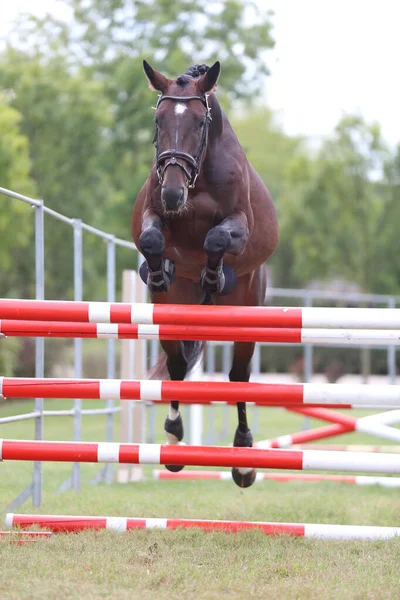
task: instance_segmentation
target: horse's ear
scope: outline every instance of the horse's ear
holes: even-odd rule
[[[143,60],[143,66],[145,74],[149,84],[150,88],[161,93],[165,93],[168,88],[170,84],[170,80],[159,72],[153,69],[146,60]]]
[[[197,84],[199,92],[203,94],[209,93],[214,91],[216,87],[220,72],[220,62],[218,61],[203,75],[202,75]]]

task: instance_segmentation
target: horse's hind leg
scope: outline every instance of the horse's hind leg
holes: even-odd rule
[[[162,340],[161,345],[165,353],[150,372],[150,379],[168,379],[179,381],[183,380],[188,372],[195,366],[202,352],[204,343],[193,341],[166,341]],[[167,292],[152,294],[152,301],[164,304],[200,304],[204,298],[204,293],[199,284],[194,284],[192,281],[177,277],[174,283]],[[179,401],[172,401],[165,421],[164,428],[169,443],[175,444],[183,440],[184,432],[182,419],[179,409]],[[184,468],[179,465],[165,465],[170,471],[177,472]]]
[[[171,380],[183,380],[187,372],[187,361],[184,355],[182,342],[172,341],[163,341],[162,346],[167,356],[166,363],[169,375]],[[169,443],[176,444],[180,442],[184,436],[184,431],[182,418],[179,409],[179,401],[171,401],[168,415],[165,421],[164,428]],[[165,465],[167,469],[173,472],[177,472],[183,469],[183,465]]]
[[[250,377],[250,363],[255,347],[255,343],[248,342],[244,343],[234,343],[234,354],[232,366],[229,376],[230,382],[248,382]],[[247,421],[246,402],[237,402],[238,420],[238,425],[235,433],[233,445],[236,447],[252,447],[253,443],[253,437]],[[249,487],[254,483],[256,476],[256,470],[252,468],[237,468],[235,466],[232,470],[232,477],[236,484],[241,487]]]
[[[263,264],[254,272],[239,278],[237,285],[232,293],[225,297],[213,296],[215,303],[227,305],[250,305],[257,306],[262,305],[264,299],[266,286],[266,270]],[[234,344],[234,353],[232,365],[229,375],[230,382],[248,382],[250,377],[250,364],[256,343],[248,342],[238,342]],[[251,432],[247,422],[246,405],[245,401],[237,403],[238,417],[238,426],[235,433],[233,445],[236,447],[250,447],[254,444]],[[256,471],[252,468],[238,468],[234,467],[232,470],[232,477],[236,484],[241,487],[249,487],[254,483],[256,476]]]

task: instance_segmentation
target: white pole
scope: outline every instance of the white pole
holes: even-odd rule
[[[203,409],[202,405],[190,405],[190,444],[197,446],[202,445],[203,429]],[[188,378],[189,380],[194,381],[201,381],[203,377],[203,365],[202,360],[199,360],[193,369]]]

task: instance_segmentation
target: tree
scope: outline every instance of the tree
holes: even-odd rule
[[[324,143],[319,153],[310,180],[305,182],[304,192],[300,198],[285,197],[282,207],[282,223],[283,235],[292,241],[294,257],[293,270],[301,275],[303,282],[316,278],[328,279],[338,276],[357,283],[363,291],[384,291],[380,288],[383,271],[390,269],[393,259],[387,250],[387,263],[382,262],[382,248],[387,247],[386,233],[382,228],[383,223],[392,218],[393,203],[389,201],[388,188],[383,185],[384,166],[389,154],[381,138],[379,127],[375,124],[367,124],[360,116],[346,116],[339,123],[332,138]]]
[[[263,81],[268,72],[263,52],[272,47],[270,12],[263,10],[254,0],[216,0],[209,2],[193,0],[116,0],[107,3],[103,0],[65,0],[74,11],[75,18],[79,26],[79,51],[96,65],[113,63],[122,56],[135,60],[146,57],[171,75],[183,72],[190,64],[212,62],[218,59],[224,65],[224,87],[236,96],[249,97],[262,89]]]
[[[17,293],[22,295],[27,293],[27,286],[30,280],[29,271],[32,266],[31,254],[28,249],[33,237],[33,216],[28,206],[16,200],[0,195],[0,256],[1,260],[0,279],[0,289],[2,295]],[[22,116],[18,111],[12,108],[4,101],[0,101],[0,187],[16,190],[23,194],[30,195],[35,195],[35,186],[29,174],[30,169],[29,146],[27,137],[21,133],[21,126]]]
[[[249,160],[261,177],[271,193],[278,213],[278,219],[280,223],[284,220],[285,197],[291,198],[291,202],[295,202],[303,188],[305,180],[309,178],[312,167],[312,160],[302,138],[298,137],[291,137],[285,134],[276,122],[275,114],[266,107],[259,107],[253,110],[242,113],[232,119],[232,124]],[[298,279],[293,277],[294,272],[291,267],[293,263],[293,249],[290,236],[286,236],[281,233],[278,247],[268,263],[272,271],[274,285],[291,286],[298,284]]]
[[[0,87],[13,89],[15,94],[12,105],[20,114],[20,126],[25,138],[29,139],[31,174],[36,183],[37,192],[45,201],[48,206],[70,217],[80,218],[96,226],[102,226],[104,222],[104,206],[113,200],[113,191],[105,165],[109,138],[107,130],[112,124],[112,114],[103,92],[103,84],[96,80],[83,70],[79,73],[71,73],[67,64],[61,57],[46,59],[40,56],[30,56],[23,52],[9,48],[0,58]],[[70,289],[72,281],[72,228],[51,219],[52,235],[45,236],[45,249],[47,260],[46,276],[46,290],[48,297],[65,297],[66,290]],[[97,255],[93,252],[93,259],[86,267],[90,273],[95,272]],[[17,192],[25,189],[14,177],[13,187]],[[92,240],[88,238],[86,243],[90,244]],[[46,218],[46,226],[50,223]]]

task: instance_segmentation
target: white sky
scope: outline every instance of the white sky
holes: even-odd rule
[[[281,123],[287,133],[319,137],[330,133],[342,114],[357,111],[369,120],[377,120],[381,125],[384,136],[393,146],[400,141],[400,85],[398,81],[400,49],[400,2],[396,0],[257,0],[261,5],[273,9],[274,34],[276,45],[275,50],[266,54],[272,75],[267,79],[266,94],[268,104],[279,113]],[[0,36],[6,36],[10,20],[21,11],[33,11],[37,14],[49,12],[63,18],[67,13],[60,0],[0,0]]]

